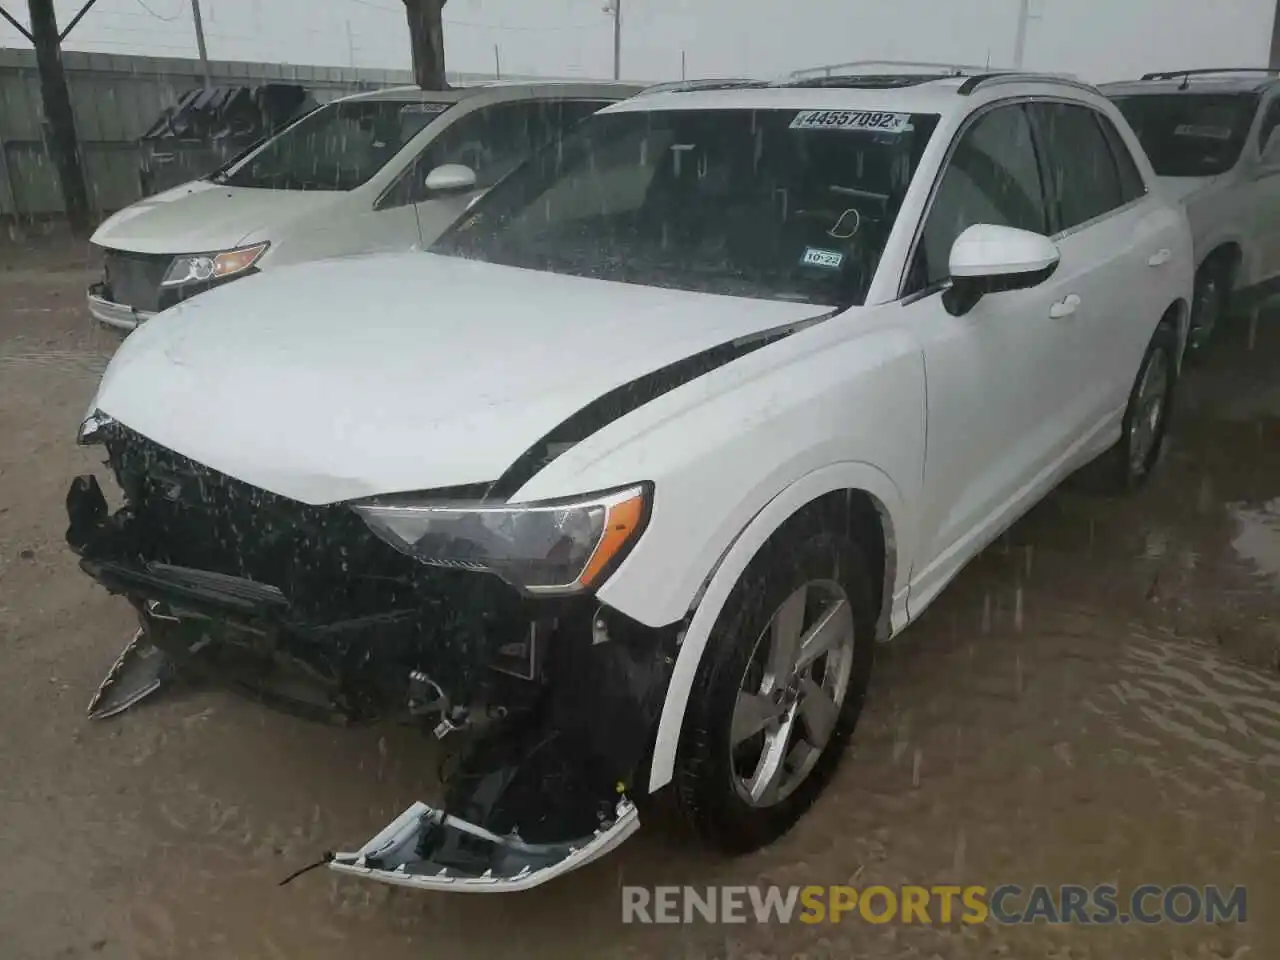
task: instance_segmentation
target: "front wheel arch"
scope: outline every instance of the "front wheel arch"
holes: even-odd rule
[[[892,630],[893,600],[902,561],[898,550],[903,536],[910,536],[900,521],[904,514],[899,493],[891,479],[876,467],[862,462],[844,462],[823,467],[793,482],[765,504],[724,553],[700,590],[679,648],[655,735],[649,773],[649,793],[655,792],[672,781],[682,726],[695,676],[715,623],[736,584],[755,555],[797,515],[806,510],[838,506],[850,535],[869,553],[873,552],[869,539],[878,547],[879,557],[867,556],[877,583],[883,584],[877,599],[880,612],[878,632],[882,638]]]

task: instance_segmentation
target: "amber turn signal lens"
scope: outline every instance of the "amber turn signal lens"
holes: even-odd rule
[[[645,519],[646,505],[644,491],[638,491],[634,496],[609,505],[601,538],[578,581],[583,588],[592,586],[618,553],[634,539]]]

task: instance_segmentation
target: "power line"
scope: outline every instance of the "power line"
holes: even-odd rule
[[[178,20],[181,15],[180,13],[173,16],[167,17],[158,13],[150,7],[142,0],[134,0],[144,11],[153,17],[164,22],[174,22]]]
[[[459,20],[443,20],[446,25],[501,31],[532,32],[565,32],[598,29],[604,25],[603,23],[579,24],[573,24],[558,26],[512,26],[497,24],[490,24]]]
[[[564,32],[597,29],[602,25],[595,23],[571,24],[555,26],[512,26],[501,24],[481,23],[467,20],[443,19],[445,25],[489,30],[523,32]],[[402,13],[403,10],[384,6],[371,0],[346,0],[350,3],[388,13]]]

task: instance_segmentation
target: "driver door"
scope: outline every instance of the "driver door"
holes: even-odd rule
[[[919,340],[926,364],[927,434],[920,520],[908,605],[914,617],[966,563],[1047,489],[1052,467],[1077,425],[1069,421],[1080,374],[1070,358],[1078,356],[1075,327],[1056,316],[1072,293],[1054,275],[1036,287],[984,295],[970,312],[953,317],[943,305],[951,246],[965,228],[980,223],[1008,226],[1048,235],[1051,223],[1030,119],[1024,104],[1003,104],[981,113],[959,134],[939,180],[912,261],[902,301],[903,321]]]

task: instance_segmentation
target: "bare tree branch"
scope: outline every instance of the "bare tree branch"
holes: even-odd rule
[[[59,42],[65,41],[66,38],[95,4],[98,0],[86,0],[83,6],[80,10],[65,28],[61,32],[59,36]]]
[[[34,43],[34,38],[32,33],[12,15],[5,10],[3,6],[0,6],[0,16],[4,19],[24,36],[30,42]]]

